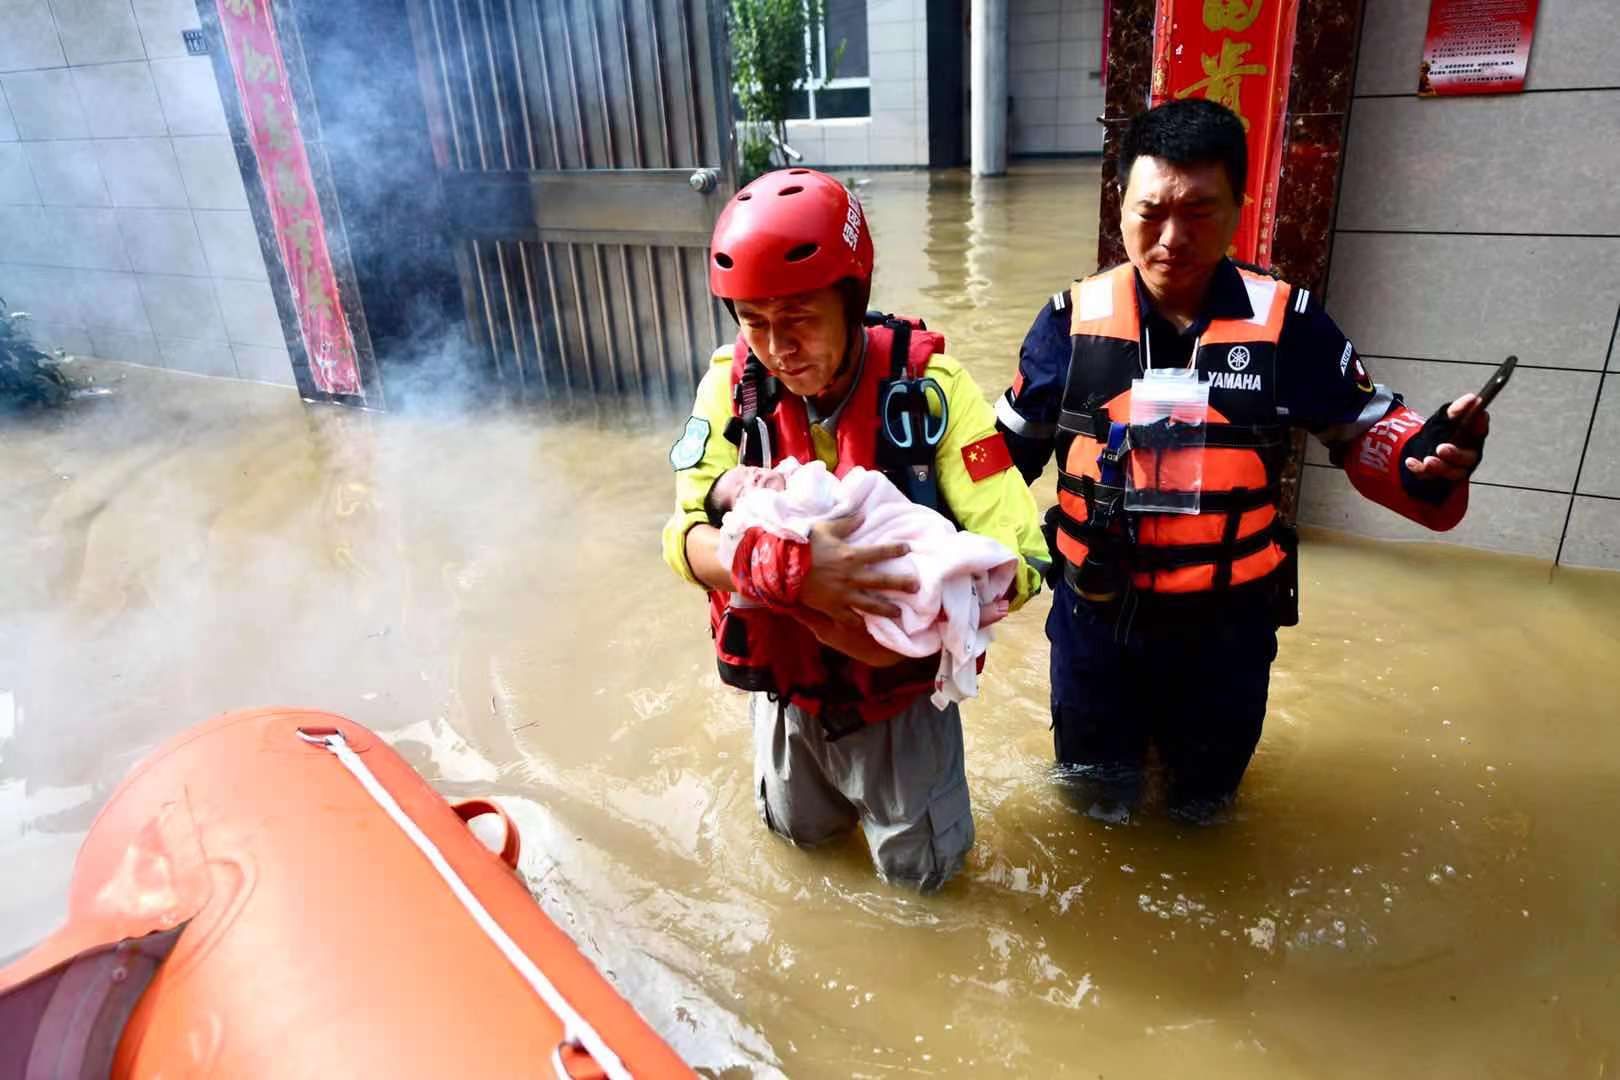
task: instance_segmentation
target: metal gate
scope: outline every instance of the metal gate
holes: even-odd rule
[[[731,322],[707,291],[705,254],[716,215],[735,189],[735,156],[723,0],[411,0],[412,30],[471,328],[486,347],[493,375],[503,389],[520,400],[568,400],[597,394],[679,399],[688,394]]]

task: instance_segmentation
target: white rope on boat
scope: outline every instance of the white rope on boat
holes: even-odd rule
[[[553,1054],[553,1066],[564,1079],[568,1076],[561,1061],[562,1046],[572,1044],[586,1050],[611,1080],[634,1080],[629,1071],[601,1037],[576,1010],[491,915],[419,826],[408,816],[339,733],[328,730],[299,734],[303,740],[330,750],[428,860],[490,940],[559,1019],[564,1023],[564,1038]]]

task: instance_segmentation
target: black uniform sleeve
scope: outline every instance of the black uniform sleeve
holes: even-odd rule
[[[1066,291],[1051,298],[1037,315],[1021,346],[1018,371],[1010,388],[996,401],[997,428],[1003,433],[1013,460],[1028,484],[1039,478],[1054,450],[1060,409],[1071,351],[1069,297]]]
[[[1296,288],[1292,308],[1286,316],[1279,344],[1278,373],[1278,404],[1292,424],[1306,428],[1332,449],[1354,440],[1385,416],[1400,400],[1388,390],[1375,384],[1350,340],[1327,313],[1314,293]]]

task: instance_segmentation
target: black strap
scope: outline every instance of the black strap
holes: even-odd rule
[[[1121,487],[1101,484],[1092,477],[1072,474],[1061,468],[1058,473],[1057,490],[1083,498],[1105,500],[1116,498],[1123,495],[1125,489]]]
[[[734,414],[727,423],[724,433],[725,439],[742,449],[741,465],[768,466],[773,463],[765,460],[764,450],[768,442],[768,430],[764,417],[773,412],[780,396],[780,384],[750,349],[737,384],[732,391]]]
[[[1105,410],[1092,410],[1082,411],[1062,409],[1059,415],[1058,426],[1061,431],[1088,436],[1099,442],[1106,442],[1111,424]]]
[[[1239,449],[1270,450],[1284,445],[1288,438],[1288,428],[1280,425],[1242,425],[1217,422],[1203,425],[1203,442],[1206,447]],[[1060,410],[1058,426],[1061,431],[1087,436],[1099,442],[1106,443],[1112,422],[1105,408],[1089,410]]]
[[[1215,591],[1224,592],[1230,587],[1234,557],[1226,556],[1216,561],[1212,586]],[[1221,545],[1229,552],[1235,548],[1243,515],[1239,513],[1231,513],[1227,515]],[[1260,536],[1268,533],[1272,530],[1265,530]]]
[[[1228,513],[1233,515],[1275,504],[1280,498],[1280,488],[1274,485],[1260,488],[1246,488],[1217,492],[1203,491],[1200,496],[1200,514]],[[1091,497],[1100,501],[1116,499],[1123,496],[1125,489],[1117,486],[1104,485],[1086,476],[1078,476],[1059,469],[1057,485],[1058,490],[1083,498]]]
[[[1274,529],[1267,528],[1249,537],[1229,543],[1222,542],[1199,545],[1180,545],[1170,548],[1136,546],[1132,551],[1132,568],[1142,572],[1176,569],[1192,565],[1230,563],[1265,550],[1275,541]]]
[[[1167,547],[1132,545],[1129,557],[1132,569],[1141,572],[1181,568],[1185,566],[1238,560],[1266,549],[1275,539],[1273,528],[1268,527],[1253,535],[1228,544],[1224,542]],[[1056,517],[1058,527],[1074,539],[1088,544],[1093,538],[1087,534],[1085,525],[1060,512]]]
[[[906,378],[909,374],[908,365],[912,327],[910,323],[904,320],[890,317],[883,325],[891,331],[892,337],[890,356],[890,374],[893,379]]]
[[[1271,449],[1283,445],[1288,439],[1288,428],[1278,425],[1239,425],[1220,423],[1206,424],[1204,443],[1207,447],[1264,450]]]

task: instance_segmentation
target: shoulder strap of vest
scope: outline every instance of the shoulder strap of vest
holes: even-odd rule
[[[1075,282],[1070,291],[1072,306],[1070,329],[1071,335],[1085,335],[1115,338],[1135,342],[1140,337],[1140,319],[1136,300],[1134,270],[1129,262]]]
[[[727,440],[738,446],[740,464],[754,466],[769,466],[774,463],[768,424],[765,419],[775,408],[780,396],[780,384],[748,347],[744,338],[739,334],[733,352],[733,386],[732,391],[733,413],[724,433]]]
[[[883,345],[886,334],[890,335],[888,343],[889,363],[888,378],[920,378],[924,375],[932,357],[945,351],[946,343],[943,334],[929,330],[921,318],[893,315],[870,310],[864,318],[869,343]]]

